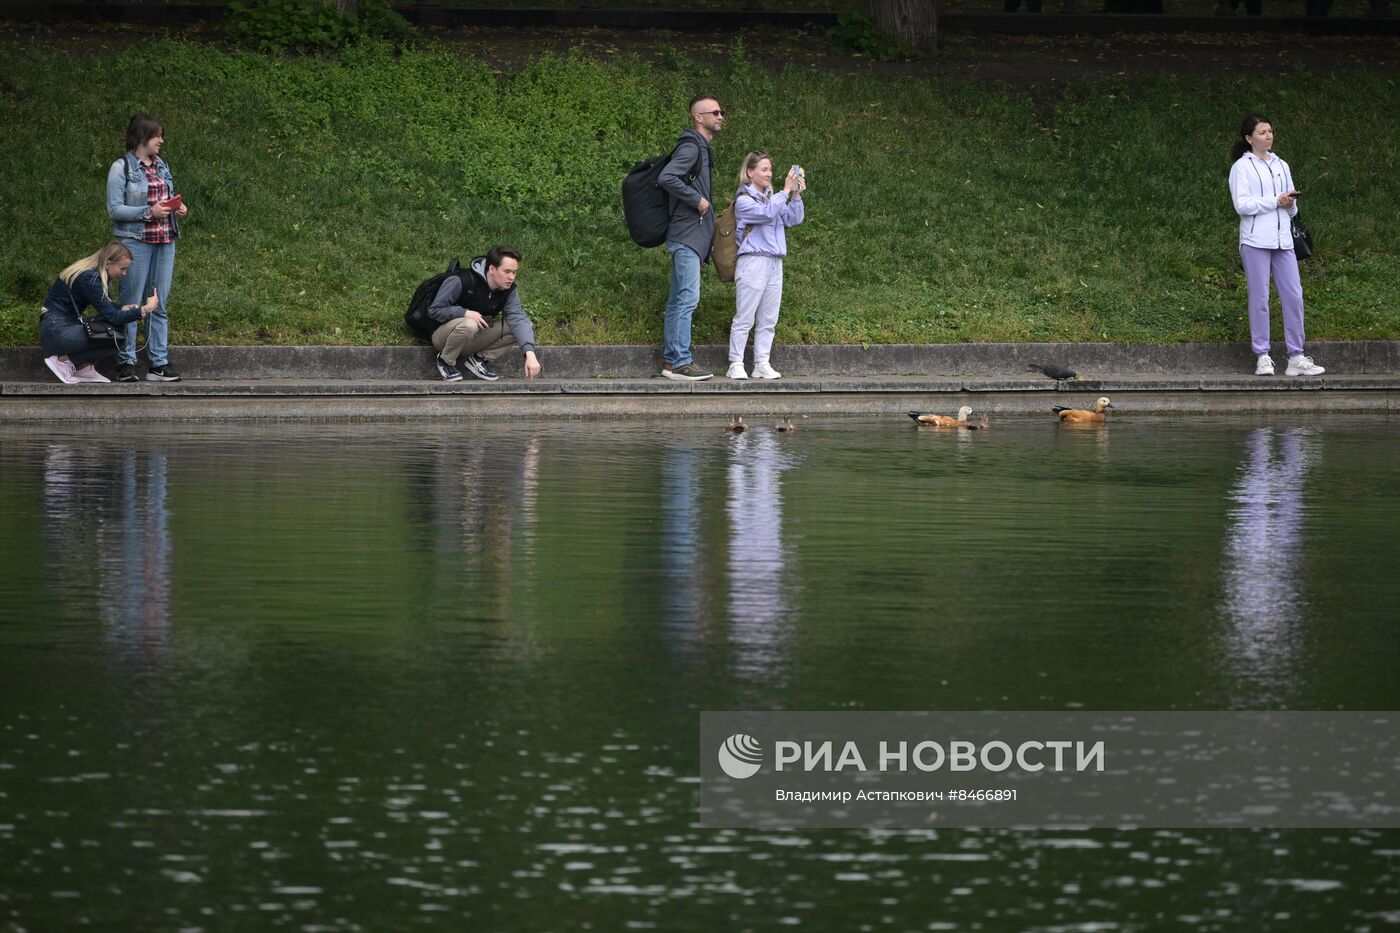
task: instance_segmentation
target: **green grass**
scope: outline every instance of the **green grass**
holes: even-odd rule
[[[0,258],[0,344],[33,344],[39,302],[61,266],[94,250],[108,235],[102,188],[130,112],[149,109],[167,121],[166,154],[191,210],[180,243],[171,306],[178,343],[408,343],[401,312],[416,284],[454,256],[469,257],[500,241],[523,250],[522,295],[545,343],[657,342],[667,285],[667,254],[631,245],[621,221],[617,186],[631,161],[670,147],[692,88],[712,88],[732,116],[717,143],[716,191],[729,192],[742,153],[758,146],[809,169],[808,223],[792,231],[780,339],[791,342],[1114,341],[1240,340],[1247,331],[1233,215],[1225,188],[1226,148],[1242,110],[1258,107],[1275,119],[1279,150],[1293,166],[1321,255],[1303,267],[1310,338],[1400,338],[1396,156],[1374,102],[1396,97],[1395,77],[1386,73],[1312,74],[1267,68],[1267,78],[1129,78],[1024,91],[945,78],[860,75],[758,67],[739,48],[717,69],[674,55],[653,66],[631,58],[543,58],[518,73],[500,74],[441,45],[394,56],[379,46],[360,48],[335,61],[232,54],[177,39],[118,50],[57,40],[42,50],[0,50],[0,99],[12,137],[0,213],[11,242]],[[707,274],[694,336],[702,343],[725,338],[734,292]]]

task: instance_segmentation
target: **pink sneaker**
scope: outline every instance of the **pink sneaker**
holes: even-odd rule
[[[71,362],[61,359],[57,356],[49,356],[44,361],[47,367],[65,384],[73,384],[79,381],[76,371]]]
[[[91,362],[87,362],[82,367],[75,369],[75,379],[79,382],[104,383],[110,383],[109,379],[99,373]]]

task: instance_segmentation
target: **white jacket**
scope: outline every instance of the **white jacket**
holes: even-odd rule
[[[1232,166],[1229,177],[1229,185],[1235,209],[1240,216],[1240,244],[1265,249],[1293,249],[1290,218],[1298,213],[1297,202],[1290,210],[1278,207],[1278,196],[1294,189],[1291,171],[1285,161],[1273,154],[1267,162],[1246,151]]]

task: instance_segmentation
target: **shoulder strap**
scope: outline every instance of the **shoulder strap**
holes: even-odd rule
[[[73,291],[71,282],[65,282],[70,294],[70,300],[73,305],[75,315],[86,328],[89,322],[101,319],[106,322],[98,309],[98,313],[89,317],[85,317]],[[118,336],[116,338],[119,345],[123,342],[123,338],[117,330],[115,326],[108,324],[114,334]]]
[[[697,147],[697,168],[688,174],[687,183],[693,185],[698,175],[698,161],[699,150],[698,145],[692,140],[681,138],[675,145],[667,159],[668,163],[674,159],[675,155],[683,145],[691,145]],[[668,213],[673,218],[679,206],[682,202],[668,191],[665,192],[669,208]]]
[[[736,246],[741,245],[753,225],[745,225],[742,235],[739,234],[738,227],[737,208],[735,221],[736,227]],[[753,200],[757,200],[742,187],[736,191],[733,203],[736,203],[739,197],[748,197]]]
[[[674,159],[676,153],[682,146],[687,145],[695,147],[697,151],[696,163],[693,169],[687,177],[689,182],[693,184],[694,180],[698,177],[698,173],[699,157],[701,153],[700,144],[694,140],[682,137],[673,149],[670,158]]]

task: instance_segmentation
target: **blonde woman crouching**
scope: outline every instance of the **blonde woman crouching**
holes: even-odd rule
[[[92,307],[100,317],[117,328],[142,319],[157,307],[159,296],[153,294],[143,306],[131,304],[119,309],[108,297],[109,283],[123,278],[132,261],[132,253],[119,240],[111,240],[95,253],[70,265],[59,274],[43,303],[39,333],[47,367],[64,383],[92,382],[105,383],[111,381],[98,373],[93,364],[93,360],[118,355],[116,344],[92,341],[80,318],[85,308]]]

